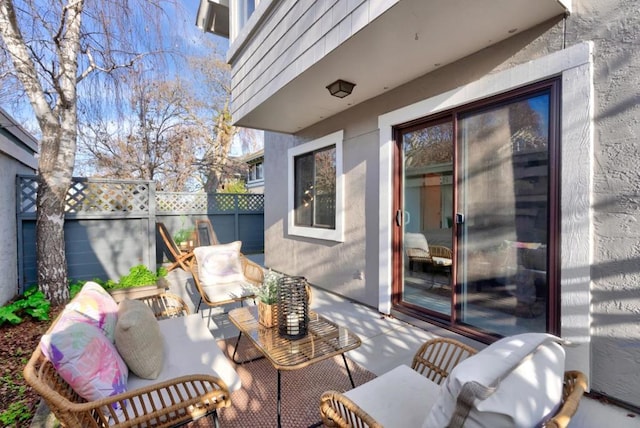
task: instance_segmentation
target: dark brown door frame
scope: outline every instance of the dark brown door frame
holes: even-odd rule
[[[393,128],[394,139],[392,185],[393,196],[392,209],[392,217],[394,224],[392,231],[392,309],[487,343],[494,341],[498,336],[475,329],[458,322],[458,315],[460,308],[457,297],[461,287],[457,280],[458,224],[453,221],[453,262],[451,279],[453,292],[451,314],[448,321],[443,316],[438,317],[421,308],[402,301],[402,267],[403,262],[402,237],[404,210],[402,150],[403,141],[402,134],[449,118],[453,123],[454,146],[453,191],[453,216],[458,212],[458,170],[457,166],[458,152],[458,118],[460,114],[494,106],[521,96],[533,95],[537,91],[548,90],[550,95],[549,150],[548,226],[547,295],[547,332],[558,335],[560,331],[560,255],[559,242],[561,221],[560,208],[560,144],[561,80],[557,77],[505,93],[468,104],[443,113],[398,125]]]

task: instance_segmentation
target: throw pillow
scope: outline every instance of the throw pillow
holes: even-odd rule
[[[99,328],[92,324],[80,322],[67,325],[64,329],[45,334],[41,339],[40,344],[41,349],[46,358],[50,361],[58,373],[73,389],[77,394],[89,401],[103,399],[126,391],[128,372],[127,366],[118,353],[114,345],[103,333]],[[116,403],[114,410],[121,410]]]
[[[107,292],[98,284],[89,280],[82,288],[78,294],[65,308],[65,313],[63,316],[67,322],[83,322],[91,324],[97,327],[113,342],[114,340],[114,333],[117,317],[118,305],[108,292]],[[66,324],[63,322],[59,327],[63,329]]]
[[[241,241],[237,241],[227,244],[206,246],[194,248],[194,252],[198,267],[198,276],[201,283],[205,286],[209,285],[224,284],[235,282],[242,282],[245,280],[240,259],[240,255]]]
[[[493,426],[527,427],[538,426],[552,415],[561,403],[565,356],[564,349],[560,345],[561,339],[548,334],[538,333],[528,333],[503,338],[457,365],[441,385],[441,391],[422,428],[455,427],[475,428]]]
[[[164,360],[164,353],[163,340],[158,323],[151,309],[143,301],[125,299],[119,304],[118,317],[115,332],[115,344],[120,355],[126,363],[130,371],[139,377],[147,379],[156,379],[161,372]]]

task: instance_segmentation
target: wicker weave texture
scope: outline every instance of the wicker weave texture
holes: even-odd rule
[[[117,427],[121,428],[134,426],[163,427],[175,426],[198,418],[231,404],[228,387],[220,378],[207,375],[193,375],[176,378],[99,400],[88,402],[76,394],[73,390],[58,374],[54,367],[44,356],[38,346],[33,353],[23,372],[26,381],[45,401],[62,426],[75,428],[94,427]],[[178,296],[166,293],[143,299],[161,319],[185,315],[190,311]],[[113,412],[113,403],[119,403],[125,410],[121,413]],[[59,316],[50,327],[49,332],[55,325]]]
[[[413,369],[435,383],[441,384],[457,364],[476,353],[474,349],[458,341],[445,338],[431,339],[423,344],[416,353],[412,365]],[[338,391],[327,391],[321,396],[320,411],[323,422],[327,427],[353,428],[382,428],[381,424],[355,403]],[[566,371],[564,377],[563,396],[561,406],[551,419],[544,424],[544,428],[566,428],[577,410],[580,400],[587,388],[587,380],[585,375],[578,371]]]

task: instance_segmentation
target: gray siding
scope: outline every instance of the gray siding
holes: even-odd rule
[[[398,1],[394,0],[375,1],[371,0],[323,0],[305,1],[283,0],[270,15],[265,11],[266,21],[260,32],[260,37],[252,38],[245,45],[241,36],[232,44],[229,59],[233,64],[232,84],[233,90],[232,113],[235,119],[243,116],[348,39]]]
[[[312,283],[372,306],[377,306],[379,297],[378,270],[379,189],[378,171],[380,167],[378,117],[383,114],[474,82],[484,77],[588,40],[594,41],[594,86],[595,102],[593,143],[595,155],[592,172],[591,238],[587,229],[583,233],[582,242],[593,242],[591,266],[585,266],[591,278],[591,369],[588,373],[592,389],[640,407],[640,373],[637,369],[640,358],[640,245],[640,203],[640,177],[638,170],[640,127],[640,77],[637,72],[640,66],[640,14],[636,0],[584,0],[576,3],[572,14],[564,22],[543,24],[417,79],[291,136],[269,133],[265,135],[266,266],[289,273],[306,275]],[[345,243],[336,244],[288,237],[284,221],[287,217],[286,208],[286,157],[288,148],[333,132],[344,128],[344,167],[346,183]],[[575,167],[572,159],[563,159],[563,169]],[[571,198],[572,188],[563,188],[564,197]],[[364,272],[364,281],[356,278],[358,270]]]
[[[33,174],[37,166],[37,161],[34,155],[37,151],[37,141],[17,124],[4,110],[0,109],[0,240],[3,244],[0,248],[0,272],[0,307],[15,296],[19,292],[18,281],[18,246],[16,202],[16,175],[21,174]]]

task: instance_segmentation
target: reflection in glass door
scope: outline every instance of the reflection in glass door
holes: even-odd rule
[[[464,221],[460,226],[457,265],[457,276],[460,287],[458,299],[458,321],[495,334],[506,335],[527,331],[546,331],[547,309],[547,260],[549,181],[550,92],[545,91],[460,116],[458,120],[458,167],[459,181],[457,210],[464,215]]]
[[[434,122],[418,129],[406,130],[402,135],[403,146],[404,222],[403,245],[404,249],[403,288],[403,301],[437,314],[450,316],[452,291],[451,282],[452,255],[453,189],[453,127],[450,120],[443,123]]]
[[[476,331],[481,335],[505,336],[522,332],[557,332],[556,237],[558,232],[557,153],[558,102],[559,84],[556,79],[489,100],[459,108],[436,117],[397,128],[398,150],[396,182],[397,216],[396,242],[401,242],[395,254],[394,308],[425,319],[436,318],[457,328]]]

